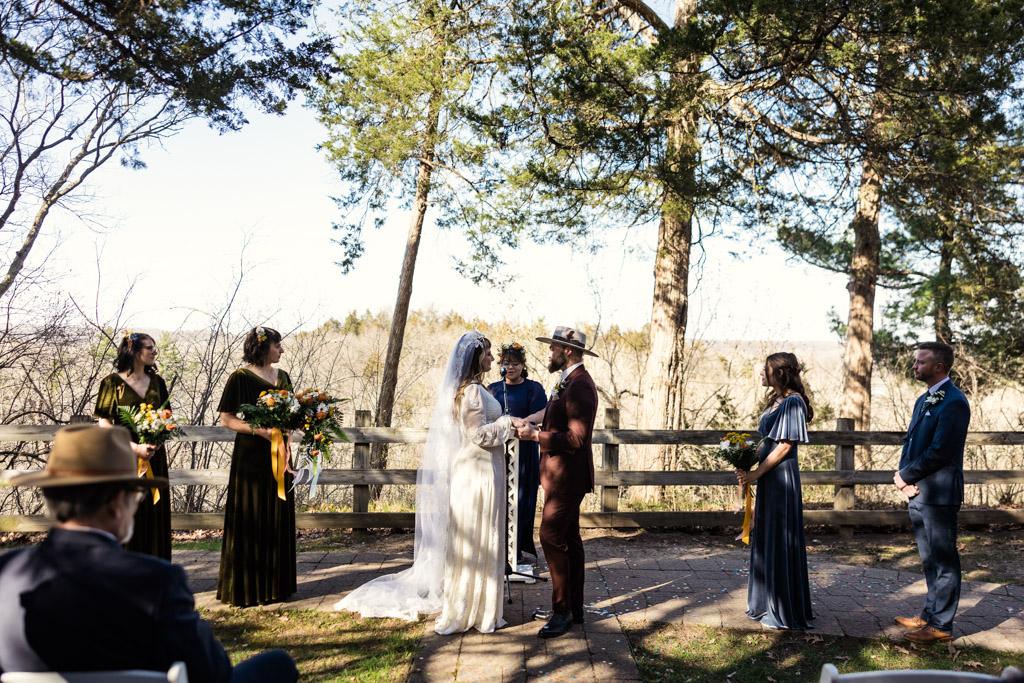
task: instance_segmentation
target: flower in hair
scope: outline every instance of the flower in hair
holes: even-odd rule
[[[483,335],[478,333],[475,338],[475,348],[481,348],[484,346],[485,338]]]
[[[125,330],[121,332],[124,338],[128,340],[128,345],[130,351],[133,346],[134,342],[138,341],[139,334],[131,330]]]
[[[259,345],[266,341],[267,335],[266,330],[261,326],[257,326],[255,330],[257,338]]]

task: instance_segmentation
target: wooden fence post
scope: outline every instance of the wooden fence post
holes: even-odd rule
[[[855,506],[855,485],[836,485],[834,492],[834,510],[853,510]],[[854,453],[856,448],[852,445],[841,444],[836,446],[835,453],[835,470],[840,471],[854,471]],[[837,431],[854,431],[854,420],[850,418],[837,418]],[[854,527],[850,525],[837,525],[836,530],[842,536],[853,536]]]
[[[353,485],[352,508],[354,513],[367,513],[370,497],[370,486],[363,484]],[[357,441],[354,445],[352,464],[352,469],[363,470],[369,469],[370,453],[370,443]],[[355,414],[355,426],[361,428],[371,426],[371,412],[367,410],[357,410]]]
[[[75,424],[90,423],[94,422],[93,416],[82,414],[76,414],[71,416],[68,424]]]
[[[619,445],[609,443],[602,446],[602,471],[607,472],[617,472],[619,468]],[[618,510],[619,486],[603,486],[601,493],[601,512],[614,512]],[[605,408],[604,429],[617,429],[619,425],[619,412],[617,408]]]

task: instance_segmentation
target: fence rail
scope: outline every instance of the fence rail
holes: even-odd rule
[[[619,445],[716,445],[727,432],[723,430],[686,431],[618,429],[618,412],[609,408],[605,414],[606,429],[595,430],[593,442],[601,447],[596,475],[601,511],[581,513],[582,527],[676,527],[737,525],[738,519],[732,511],[671,511],[643,512],[618,510],[619,486],[735,486],[736,480],[732,471],[640,471],[619,469]],[[369,469],[369,450],[372,443],[424,443],[427,429],[370,428],[369,411],[356,411],[356,426],[343,430],[354,446],[352,468],[323,470],[320,484],[353,486],[353,513],[303,513],[296,515],[298,528],[411,528],[414,524],[414,513],[369,512],[370,486],[416,484],[416,469]],[[853,452],[856,446],[901,445],[903,432],[854,432],[852,420],[838,419],[836,431],[809,431],[810,445],[835,445],[835,470],[801,470],[802,485],[831,485],[836,487],[832,510],[804,510],[805,524],[837,525],[843,533],[850,533],[853,525],[876,526],[907,525],[907,512],[898,510],[854,510],[855,485],[891,485],[894,470],[854,470]],[[228,471],[221,469],[171,469],[171,486],[206,485],[222,486],[228,484]],[[1024,508],[961,510],[960,519],[963,524],[1024,523]],[[0,425],[0,442],[50,441],[59,425]],[[1024,484],[1024,470],[968,470],[964,472],[965,484]],[[177,530],[223,528],[222,513],[173,513],[171,527]],[[968,445],[993,446],[1024,446],[1024,432],[970,432],[967,438]],[[235,432],[216,426],[186,426],[181,442],[233,442]],[[42,531],[50,525],[42,515],[0,515],[0,531]],[[2,472],[4,480],[16,471]]]

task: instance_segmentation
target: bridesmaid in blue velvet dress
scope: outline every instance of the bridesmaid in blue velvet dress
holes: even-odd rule
[[[529,380],[524,347],[516,342],[502,344],[500,351],[500,366],[506,370],[504,380],[490,384],[488,388],[506,413],[514,417],[524,418],[545,409],[547,401],[543,385],[533,380]],[[517,542],[517,564],[521,561],[523,552],[537,556],[534,540],[534,523],[539,483],[539,451],[537,441],[520,441],[518,525]]]
[[[757,430],[765,437],[758,451],[759,465],[750,472],[736,470],[739,484],[757,484],[753,526],[750,539],[750,566],[747,615],[767,628],[800,630],[813,628],[808,622],[813,619],[807,566],[800,477],[796,443],[808,441],[806,424],[814,415],[800,376],[803,367],[792,353],[775,353],[768,356],[761,374],[762,384],[769,389],[765,409]]]

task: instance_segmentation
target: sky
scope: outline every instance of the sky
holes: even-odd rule
[[[119,307],[131,282],[136,285],[125,307],[125,324],[135,329],[166,330],[204,328],[207,316],[223,308],[241,273],[245,273],[235,305],[235,329],[263,323],[285,330],[314,327],[331,318],[342,319],[351,312],[392,310],[410,216],[401,206],[390,211],[383,229],[367,228],[365,252],[352,272],[344,276],[336,265],[342,249],[333,243],[331,225],[339,216],[331,196],[344,193],[336,174],[316,147],[325,135],[311,112],[295,103],[283,116],[255,114],[241,131],[219,134],[198,120],[159,146],[142,150],[147,169],[133,170],[110,164],[94,176],[89,208],[103,229],[84,229],[81,224],[56,217],[49,229],[61,232],[49,264],[60,276],[58,287],[81,304],[95,302],[102,319],[110,318]],[[625,244],[609,244],[597,255],[567,246],[524,245],[506,257],[514,283],[502,289],[472,283],[455,272],[453,259],[469,251],[458,234],[438,232],[428,214],[414,281],[412,309],[450,311],[494,322],[543,320],[549,325],[642,327],[650,318],[656,224],[640,229]],[[759,244],[737,259],[729,254],[745,247],[721,237],[710,237],[693,254],[700,265],[691,274],[690,338],[813,341],[835,339],[829,329],[829,311],[835,309],[844,319],[848,302],[844,278],[794,261],[773,244]]]

